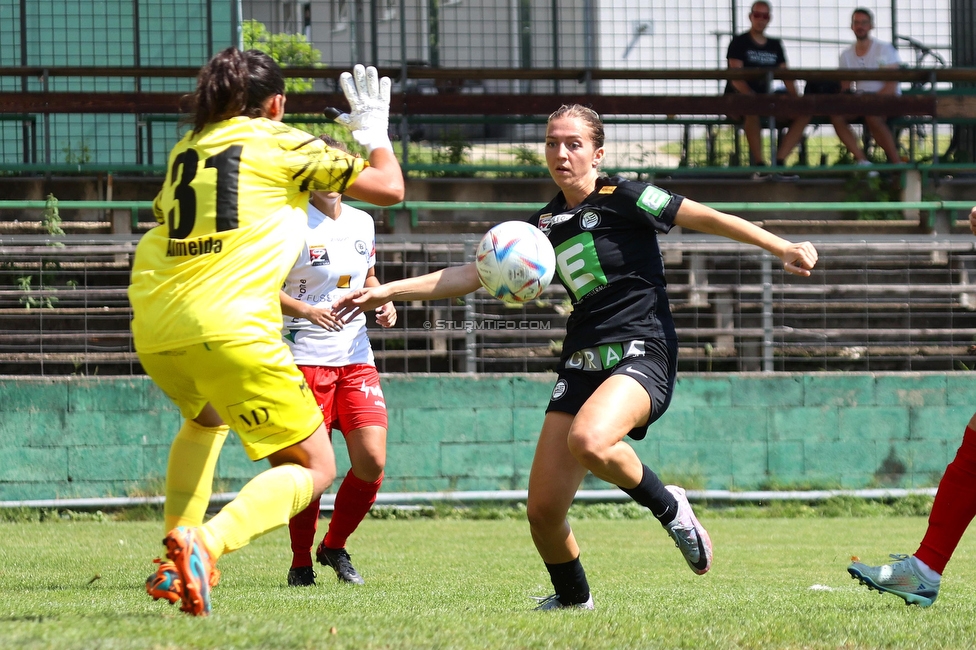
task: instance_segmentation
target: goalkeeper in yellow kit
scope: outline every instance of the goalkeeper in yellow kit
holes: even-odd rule
[[[321,413],[280,334],[279,289],[303,246],[309,191],[339,192],[382,206],[403,200],[404,181],[388,135],[390,80],[378,78],[375,68],[359,66],[339,80],[352,109],[337,118],[368,151],[368,162],[325,145],[319,138],[281,124],[285,102],[283,73],[265,53],[228,48],[213,57],[200,71],[193,99],[193,129],[170,152],[166,180],[153,205],[159,225],[144,235],[135,252],[129,296],[134,312],[132,327],[136,349],[145,371],[179,408],[185,420],[171,447],[166,478],[166,560],[147,581],[147,591],[155,598],[182,599],[181,609],[194,616],[210,614],[210,587],[217,582],[216,559],[288,521],[322,493],[335,479],[335,459]],[[203,525],[217,459],[229,427],[238,434],[251,460],[268,459],[272,467],[253,478],[217,515]]]

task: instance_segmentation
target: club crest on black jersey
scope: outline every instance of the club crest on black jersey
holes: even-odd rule
[[[562,193],[529,220],[545,232],[556,252],[556,275],[567,290],[573,303],[573,312],[568,323],[563,353],[567,355],[584,348],[628,340],[643,340],[657,337],[674,338],[674,327],[667,298],[663,261],[657,235],[669,232],[683,198],[651,184],[612,177],[601,180],[599,186],[577,206],[567,210]]]

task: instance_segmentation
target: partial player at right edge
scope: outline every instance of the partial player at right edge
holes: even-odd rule
[[[549,117],[545,143],[547,166],[561,193],[528,220],[547,234],[556,252],[558,276],[574,300],[557,377],[537,446],[529,479],[527,512],[533,541],[549,573],[555,594],[542,600],[536,609],[593,609],[594,603],[567,514],[583,478],[589,472],[621,489],[656,516],[694,573],[705,574],[711,567],[712,547],[709,535],[697,519],[682,487],[666,485],[645,465],[625,438],[641,439],[669,405],[675,382],[678,344],[667,295],[663,263],[657,237],[676,225],[758,246],[781,258],[787,271],[807,277],[817,261],[817,250],[808,242],[794,244],[737,217],[719,212],[649,184],[602,176],[598,170],[605,153],[603,120],[593,111],[580,105],[562,106]],[[336,315],[343,318],[394,300],[438,299],[466,295],[481,286],[474,263],[351,293],[336,303]]]
[[[976,415],[972,416],[966,428],[961,445],[953,461],[948,465],[939,485],[928,522],[928,526],[918,549],[913,555],[891,553],[892,563],[876,566],[867,565],[855,560],[848,568],[849,574],[870,589],[893,594],[903,599],[907,605],[931,606],[938,597],[942,575],[962,536],[976,515]],[[972,233],[976,235],[976,206],[971,210],[969,221]]]

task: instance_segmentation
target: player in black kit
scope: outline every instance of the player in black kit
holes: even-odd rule
[[[786,271],[807,277],[817,260],[817,250],[808,242],[794,244],[737,217],[719,212],[650,184],[602,176],[598,170],[604,155],[604,129],[599,115],[581,105],[564,105],[549,117],[545,142],[548,170],[562,191],[545,207],[528,220],[546,232],[556,252],[558,277],[573,298],[573,313],[569,319],[556,381],[535,453],[529,480],[527,513],[533,540],[550,574],[556,594],[543,600],[537,609],[593,608],[593,600],[579,556],[579,549],[566,515],[587,472],[615,485],[651,511],[669,533],[694,573],[705,574],[711,566],[712,549],[708,534],[696,518],[682,488],[664,485],[651,469],[644,465],[625,438],[643,439],[649,426],[666,411],[674,387],[678,345],[666,291],[663,263],[657,236],[677,225],[759,246],[782,259]],[[474,262],[352,293],[335,305],[340,319],[393,300],[439,299],[466,295],[480,286]]]

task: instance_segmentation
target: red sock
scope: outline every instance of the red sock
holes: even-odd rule
[[[383,479],[383,473],[375,482],[367,482],[355,477],[351,469],[344,478],[337,492],[332,516],[324,542],[326,547],[336,549],[345,547],[347,539],[356,529],[365,517],[374,502]]]
[[[976,431],[967,426],[962,443],[953,461],[948,465],[944,475],[940,482],[935,500],[930,514],[928,526],[916,556],[931,568],[941,574],[965,531],[970,523],[976,515]]]
[[[313,566],[311,552],[316,533],[320,504],[320,500],[316,499],[304,510],[293,517],[289,522],[289,531],[293,556],[291,568],[307,566]]]

